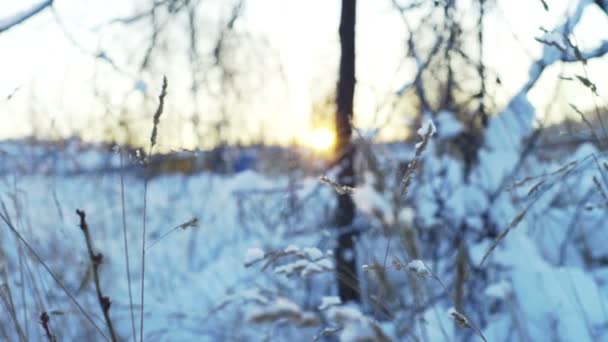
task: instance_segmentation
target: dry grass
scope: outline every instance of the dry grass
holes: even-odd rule
[[[111,305],[111,301],[109,297],[103,295],[100,282],[99,269],[103,262],[103,254],[94,252],[93,241],[90,232],[90,230],[86,220],[86,214],[83,210],[77,209],[76,212],[80,219],[80,223],[79,225],[84,235],[87,249],[90,260],[92,266],[94,281],[98,302],[102,311],[111,339],[114,342],[118,341],[116,333],[109,313]]]
[[[147,204],[148,178],[146,175],[144,182],[144,186],[142,224],[143,227],[142,232],[141,255],[141,284],[140,288],[141,294],[140,300],[141,302],[140,325],[140,342],[143,342],[144,338],[144,324],[145,302],[145,272],[146,250],[147,216],[146,218]],[[164,108],[164,104],[168,83],[165,75],[163,79],[162,89],[159,98],[159,104],[153,118],[153,127],[150,139],[150,144],[148,158],[152,153],[153,149],[157,142],[157,137],[158,125]],[[148,166],[148,159],[144,159],[144,167]]]

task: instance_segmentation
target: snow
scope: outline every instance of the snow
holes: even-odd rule
[[[399,221],[403,224],[407,226],[412,226],[414,223],[415,215],[415,211],[410,207],[406,207],[402,209],[401,209],[399,213]]]
[[[332,306],[340,305],[341,301],[339,297],[335,296],[325,296],[321,298],[321,303],[318,308],[320,310],[325,310]]]
[[[324,256],[322,251],[315,247],[306,247],[302,249],[303,254],[310,260],[313,261],[320,259]]]
[[[300,325],[317,325],[316,316],[310,313],[304,311],[295,303],[285,298],[276,298],[273,302],[264,307],[251,312],[248,318],[248,321],[258,324],[271,323],[277,321],[288,320]]]
[[[371,217],[375,216],[386,222],[392,222],[393,218],[391,213],[392,208],[385,197],[380,194],[375,190],[370,178],[366,178],[366,182],[357,187],[353,193],[352,198],[359,210]]]
[[[429,275],[430,273],[423,261],[419,260],[414,260],[410,262],[409,262],[406,267],[408,271],[413,273],[420,277],[424,278],[425,277]]]
[[[274,268],[274,272],[278,274],[285,274],[286,276],[297,275],[301,277],[307,277],[316,274],[332,271],[334,267],[332,261],[327,258],[318,248],[310,247],[302,248],[302,252],[297,254],[297,259]]]
[[[287,253],[296,253],[300,251],[300,249],[299,247],[292,244],[289,245],[289,246],[285,248],[284,252]]]
[[[417,130],[417,134],[423,137],[427,134],[431,134],[429,135],[432,136],[436,133],[437,130],[435,125],[432,119],[428,118],[427,118],[420,128]]]
[[[512,288],[510,284],[506,281],[500,281],[500,282],[493,284],[489,285],[485,290],[485,295],[491,298],[498,299],[504,299],[508,297],[512,291]]]
[[[48,6],[52,5],[53,0],[46,0],[39,3],[33,5],[29,8],[5,18],[0,18],[0,32],[7,30],[13,26],[18,24],[26,20],[39,12]]]
[[[379,172],[359,170],[356,189],[336,184],[337,170],[283,172],[273,169],[263,172],[248,169],[237,174],[162,174],[150,179],[146,204],[148,236],[142,237],[143,187],[141,156],[124,151],[127,168],[120,170],[120,148],[82,143],[78,138],[57,142],[8,141],[0,143],[0,212],[10,217],[17,229],[74,296],[98,322],[98,303],[88,277],[89,262],[73,209],[84,208],[97,251],[104,253],[100,284],[112,301],[111,315],[123,340],[131,340],[129,286],[126,280],[122,219],[120,171],[125,171],[125,209],[135,314],[139,315],[141,245],[195,217],[205,229],[177,229],[146,253],[145,341],[312,340],[321,333],[342,341],[424,340],[433,341],[472,340],[472,326],[478,326],[489,341],[608,341],[608,232],[603,228],[608,217],[605,194],[608,189],[605,151],[587,142],[549,159],[536,151],[524,155],[539,116],[528,96],[545,69],[574,58],[565,39],[592,0],[573,1],[566,21],[536,38],[545,45],[520,88],[499,112],[491,114],[487,128],[480,133],[477,158],[466,167],[455,138],[466,129],[460,118],[465,112],[437,111],[424,113],[417,143],[370,144],[379,159]],[[44,340],[35,319],[41,308],[51,313],[51,323],[63,340],[89,340],[100,339],[65,294],[4,223],[0,221],[0,284],[3,300],[8,297],[31,340]],[[354,247],[343,256],[356,260],[361,279],[362,304],[343,303],[337,295],[333,250],[339,233],[334,226],[335,193],[351,195],[357,208],[354,227],[358,232]],[[458,267],[463,259],[467,264],[462,313],[454,310]],[[0,32],[51,4],[46,0],[18,14],[0,20]],[[420,161],[406,195],[399,192],[402,166],[415,158]],[[0,330],[15,340],[22,340],[8,315],[0,315]],[[364,140],[382,136],[379,129],[359,131]],[[132,84],[133,91],[145,93],[149,85],[139,79]],[[594,50],[582,51],[584,57],[606,48],[605,42]],[[410,260],[404,267],[397,260]]]
[[[395,203],[393,192],[400,179],[390,172],[384,193],[373,187],[378,178],[367,174],[352,194],[358,209],[356,221],[366,226],[357,240],[357,260],[366,296],[377,296],[381,278],[390,285],[396,299],[387,305],[411,302],[411,285],[401,271],[383,267],[383,259],[410,260],[405,270],[424,278],[424,293],[439,299],[413,316],[409,310],[393,310],[394,320],[383,322],[364,306],[341,303],[336,295],[333,251],[335,234],[331,216],[336,191],[318,182],[318,175],[299,175],[294,196],[303,210],[290,217],[284,195],[290,181],[287,176],[265,174],[250,170],[229,176],[206,173],[191,175],[163,175],[150,180],[148,192],[148,241],[196,216],[204,229],[179,229],[159,242],[146,256],[146,339],[213,341],[219,339],[256,340],[272,327],[281,332],[280,339],[312,339],[323,330],[343,341],[372,340],[401,340],[400,326],[411,325],[413,331],[427,330],[429,340],[458,340],[463,329],[457,328],[445,313],[453,304],[435,278],[440,279],[452,292],[455,252],[450,239],[461,236],[466,242],[468,261],[487,277],[484,281],[470,272],[466,292],[475,293],[481,304],[465,311],[490,341],[524,337],[529,340],[545,340],[547,330],[565,340],[590,341],[606,339],[608,273],[605,266],[587,265],[580,246],[588,247],[590,258],[605,256],[608,233],[600,228],[606,219],[604,202],[592,178],[603,179],[594,159],[601,165],[607,160],[598,149],[588,143],[554,161],[530,157],[514,172],[522,144],[501,144],[488,136],[467,182],[461,160],[438,151],[442,120],[437,120],[437,137],[431,138],[405,203]],[[29,146],[27,155],[14,143],[0,145],[9,154],[0,161],[0,198],[21,232],[71,290],[80,288],[88,263],[73,209],[82,207],[87,213],[96,247],[105,257],[100,281],[113,303],[111,313],[122,336],[130,337],[130,318],[122,236],[119,174],[107,168],[119,165],[115,149],[92,149],[71,141],[62,152],[47,146]],[[143,180],[135,167],[125,170],[125,196],[128,240],[135,246],[130,252],[134,297],[138,297],[142,206]],[[32,280],[25,279],[24,290],[44,285],[51,294],[42,303],[51,311],[74,312],[74,308],[36,263],[28,264],[39,274]],[[16,238],[2,227],[0,267],[9,275],[7,283],[18,288],[20,255]],[[482,267],[479,262],[495,240],[482,236],[489,228],[501,233],[524,208],[523,220],[502,239]],[[57,326],[83,326],[79,315],[51,315]],[[92,311],[96,306],[94,293],[85,287],[77,299]],[[419,247],[415,258],[402,244],[411,232]],[[394,153],[412,157],[415,152],[409,145]],[[34,298],[24,298],[30,312],[36,309]],[[64,337],[77,339],[77,332],[65,328]],[[429,245],[426,240],[434,235],[438,240]],[[544,183],[531,193],[530,190],[542,179]],[[512,323],[516,318],[520,327],[515,332]],[[580,210],[593,203],[594,210]],[[201,330],[214,332],[203,336]]]
[[[260,289],[254,288],[256,289],[248,289],[241,292],[240,297],[246,300],[257,302],[261,304],[267,304],[268,302],[268,298],[267,298],[261,293]]]
[[[326,311],[328,320],[333,322],[341,328],[339,335],[339,340],[342,342],[369,341],[384,341],[384,337],[381,332],[376,323],[368,318],[357,308],[349,305],[350,306],[332,306]]]
[[[557,47],[558,48],[563,51],[564,51],[568,48],[567,43],[562,32],[546,32],[541,36],[534,38],[538,41],[544,44]]]
[[[441,139],[448,139],[458,135],[463,131],[463,127],[462,123],[455,118],[453,113],[448,111],[441,111],[436,116],[435,120],[437,127],[437,136]]]
[[[137,80],[134,85],[134,90],[135,90],[144,94],[147,94],[148,88],[148,86],[146,82],[142,80]]]
[[[456,323],[457,324],[462,327],[470,327],[470,323],[466,317],[461,313],[456,310],[456,309],[452,307],[448,311],[448,313],[449,317],[453,319]]]
[[[244,263],[247,264],[251,264],[256,262],[264,258],[265,254],[263,250],[259,248],[250,248],[246,251]]]

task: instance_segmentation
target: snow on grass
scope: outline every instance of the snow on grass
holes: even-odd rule
[[[437,129],[432,119],[428,118],[427,118],[422,125],[417,131],[417,134],[423,137],[429,133],[431,137],[432,136],[436,133]]]
[[[300,326],[316,326],[320,324],[318,316],[311,312],[303,310],[300,306],[286,298],[276,298],[274,301],[265,306],[252,311],[250,313],[247,320],[256,324],[263,324],[272,323],[280,321],[289,321]]]
[[[336,196],[331,188],[318,186],[316,177],[303,178],[298,195],[314,196],[296,222],[296,228],[310,227],[310,232],[293,234],[293,226],[279,219],[285,204],[284,192],[265,191],[289,184],[287,177],[268,176],[250,171],[229,177],[204,173],[191,176],[162,176],[151,180],[149,190],[149,240],[195,216],[205,230],[179,230],[159,242],[148,254],[146,326],[163,328],[146,331],[146,337],[153,340],[215,340],[200,336],[203,329],[217,330],[236,325],[243,328],[234,333],[244,341],[259,337],[251,321],[272,323],[283,318],[299,327],[319,324],[319,314],[331,318],[329,326],[316,325],[312,331],[293,333],[287,337],[310,337],[323,328],[342,328],[334,332],[345,342],[363,336],[378,340],[380,331],[389,332],[399,320],[381,326],[360,309],[342,305],[330,295],[335,267],[331,253],[332,237],[333,227],[321,219]],[[597,228],[606,219],[604,210],[580,211],[576,204],[591,194],[588,200],[603,203],[591,178],[598,175],[590,163],[579,163],[571,174],[555,173],[545,184],[559,182],[560,186],[549,190],[540,188],[533,199],[538,209],[533,205],[516,230],[500,243],[484,267],[492,267],[491,281],[484,287],[472,289],[491,302],[509,300],[522,319],[518,321],[530,340],[544,340],[547,331],[552,331],[565,340],[588,341],[605,339],[608,335],[601,327],[607,321],[606,276],[602,267],[586,267],[575,249],[578,240],[590,245],[592,256],[605,255],[606,231]],[[64,174],[4,174],[0,179],[0,196],[26,238],[71,289],[79,289],[89,264],[73,210],[78,207],[86,210],[96,247],[104,253],[102,284],[112,301],[112,315],[122,336],[129,336],[128,292],[119,220],[121,216],[119,177],[110,173],[86,173],[75,176],[71,171]],[[473,229],[483,232],[482,210],[497,222],[508,225],[528,199],[529,185],[494,197],[491,209],[485,191],[500,183],[500,177],[491,172],[507,172],[514,162],[509,155],[488,149],[482,162],[496,160],[498,164],[472,177],[469,184],[462,184],[463,169],[455,159],[434,157],[434,153],[426,153],[423,174],[411,184],[417,200],[401,210],[398,225],[427,227],[445,235],[456,234],[454,223],[468,222]],[[135,244],[141,242],[142,179],[128,172],[125,180],[128,239]],[[385,236],[370,228],[370,234],[361,234],[359,263],[370,265],[368,271],[381,268],[387,245]],[[445,340],[443,328],[449,340],[457,339],[448,316],[435,314],[445,311],[449,303],[439,302],[422,313],[430,340]],[[362,215],[394,211],[390,199],[366,184],[353,192]],[[3,257],[0,262],[9,277],[8,283],[17,286],[20,255],[15,238],[0,226]],[[490,340],[507,340],[512,331],[510,310],[498,308],[482,331]],[[40,273],[49,294],[43,297],[45,308],[63,312],[75,312],[69,301]],[[533,174],[550,174],[561,167],[559,162],[542,164],[532,160],[524,173],[513,176],[514,182]],[[470,263],[478,266],[490,240],[468,240]],[[287,253],[265,271],[258,267],[245,268],[242,264],[268,258],[274,252]],[[387,275],[396,292],[409,295],[402,272],[392,272]],[[405,265],[410,272],[429,275],[424,263],[427,251],[422,248],[420,259]],[[99,153],[97,162],[93,153],[83,154],[81,164],[90,167],[115,158]],[[77,298],[88,308],[96,308],[95,296],[85,286]],[[567,160],[578,161],[598,151],[589,145],[580,147]],[[52,320],[69,325],[80,321],[79,315],[65,315]],[[446,261],[438,260],[437,273],[449,271]],[[31,313],[36,307],[33,298],[25,298]],[[575,234],[569,232],[566,222],[576,222]],[[311,303],[317,304],[322,313],[309,311]],[[135,252],[130,262],[137,266],[139,256]],[[310,292],[304,291],[302,276],[310,286]],[[560,264],[563,244],[567,258]],[[78,337],[66,329],[65,338]],[[393,244],[389,256],[400,251]],[[277,277],[276,273],[296,276],[291,278]],[[443,207],[439,210],[436,196],[440,196]],[[417,320],[411,323],[418,331],[421,325]],[[32,289],[31,283],[27,280],[24,289]],[[473,315],[471,319],[475,324],[480,321]]]
[[[430,273],[423,261],[419,260],[412,260],[412,261],[408,263],[406,267],[408,271],[413,273],[422,278],[426,277],[430,275]]]
[[[324,256],[323,252],[319,249],[315,247],[306,247],[302,249],[303,254],[310,260],[313,261],[323,258]]]
[[[390,341],[381,328],[376,322],[365,315],[356,307],[352,305],[345,305],[341,306],[330,306],[326,311],[326,315],[328,320],[340,328],[339,333],[339,338],[341,342],[372,341]]]
[[[500,299],[506,299],[512,292],[512,288],[510,284],[506,281],[500,281],[500,282],[489,285],[484,291],[485,295],[491,298]]]
[[[264,258],[265,254],[263,250],[259,248],[248,248],[246,252],[244,260],[245,265],[249,265],[261,260]]]
[[[325,310],[332,306],[340,305],[341,301],[339,297],[335,296],[325,296],[323,297],[322,297],[320,305],[318,307],[319,310]]]

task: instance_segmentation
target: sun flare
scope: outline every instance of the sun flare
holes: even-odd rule
[[[331,151],[334,146],[336,142],[336,139],[334,131],[326,127],[321,127],[312,130],[308,132],[305,138],[305,144],[314,150],[318,152],[325,153]]]

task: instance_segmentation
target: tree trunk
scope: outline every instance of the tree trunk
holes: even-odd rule
[[[341,48],[341,54],[338,85],[337,86],[337,113],[336,117],[337,139],[336,147],[338,158],[340,158],[338,180],[340,184],[353,187],[355,183],[353,163],[354,155],[354,146],[351,142],[354,92],[355,86],[355,34],[356,0],[342,0],[341,20],[339,29]],[[338,239],[335,253],[339,296],[343,302],[360,300],[358,276],[356,266],[356,258],[354,244],[357,233],[352,228],[352,224],[355,214],[355,206],[350,194],[338,195],[338,205],[336,211],[335,221],[338,231]]]

